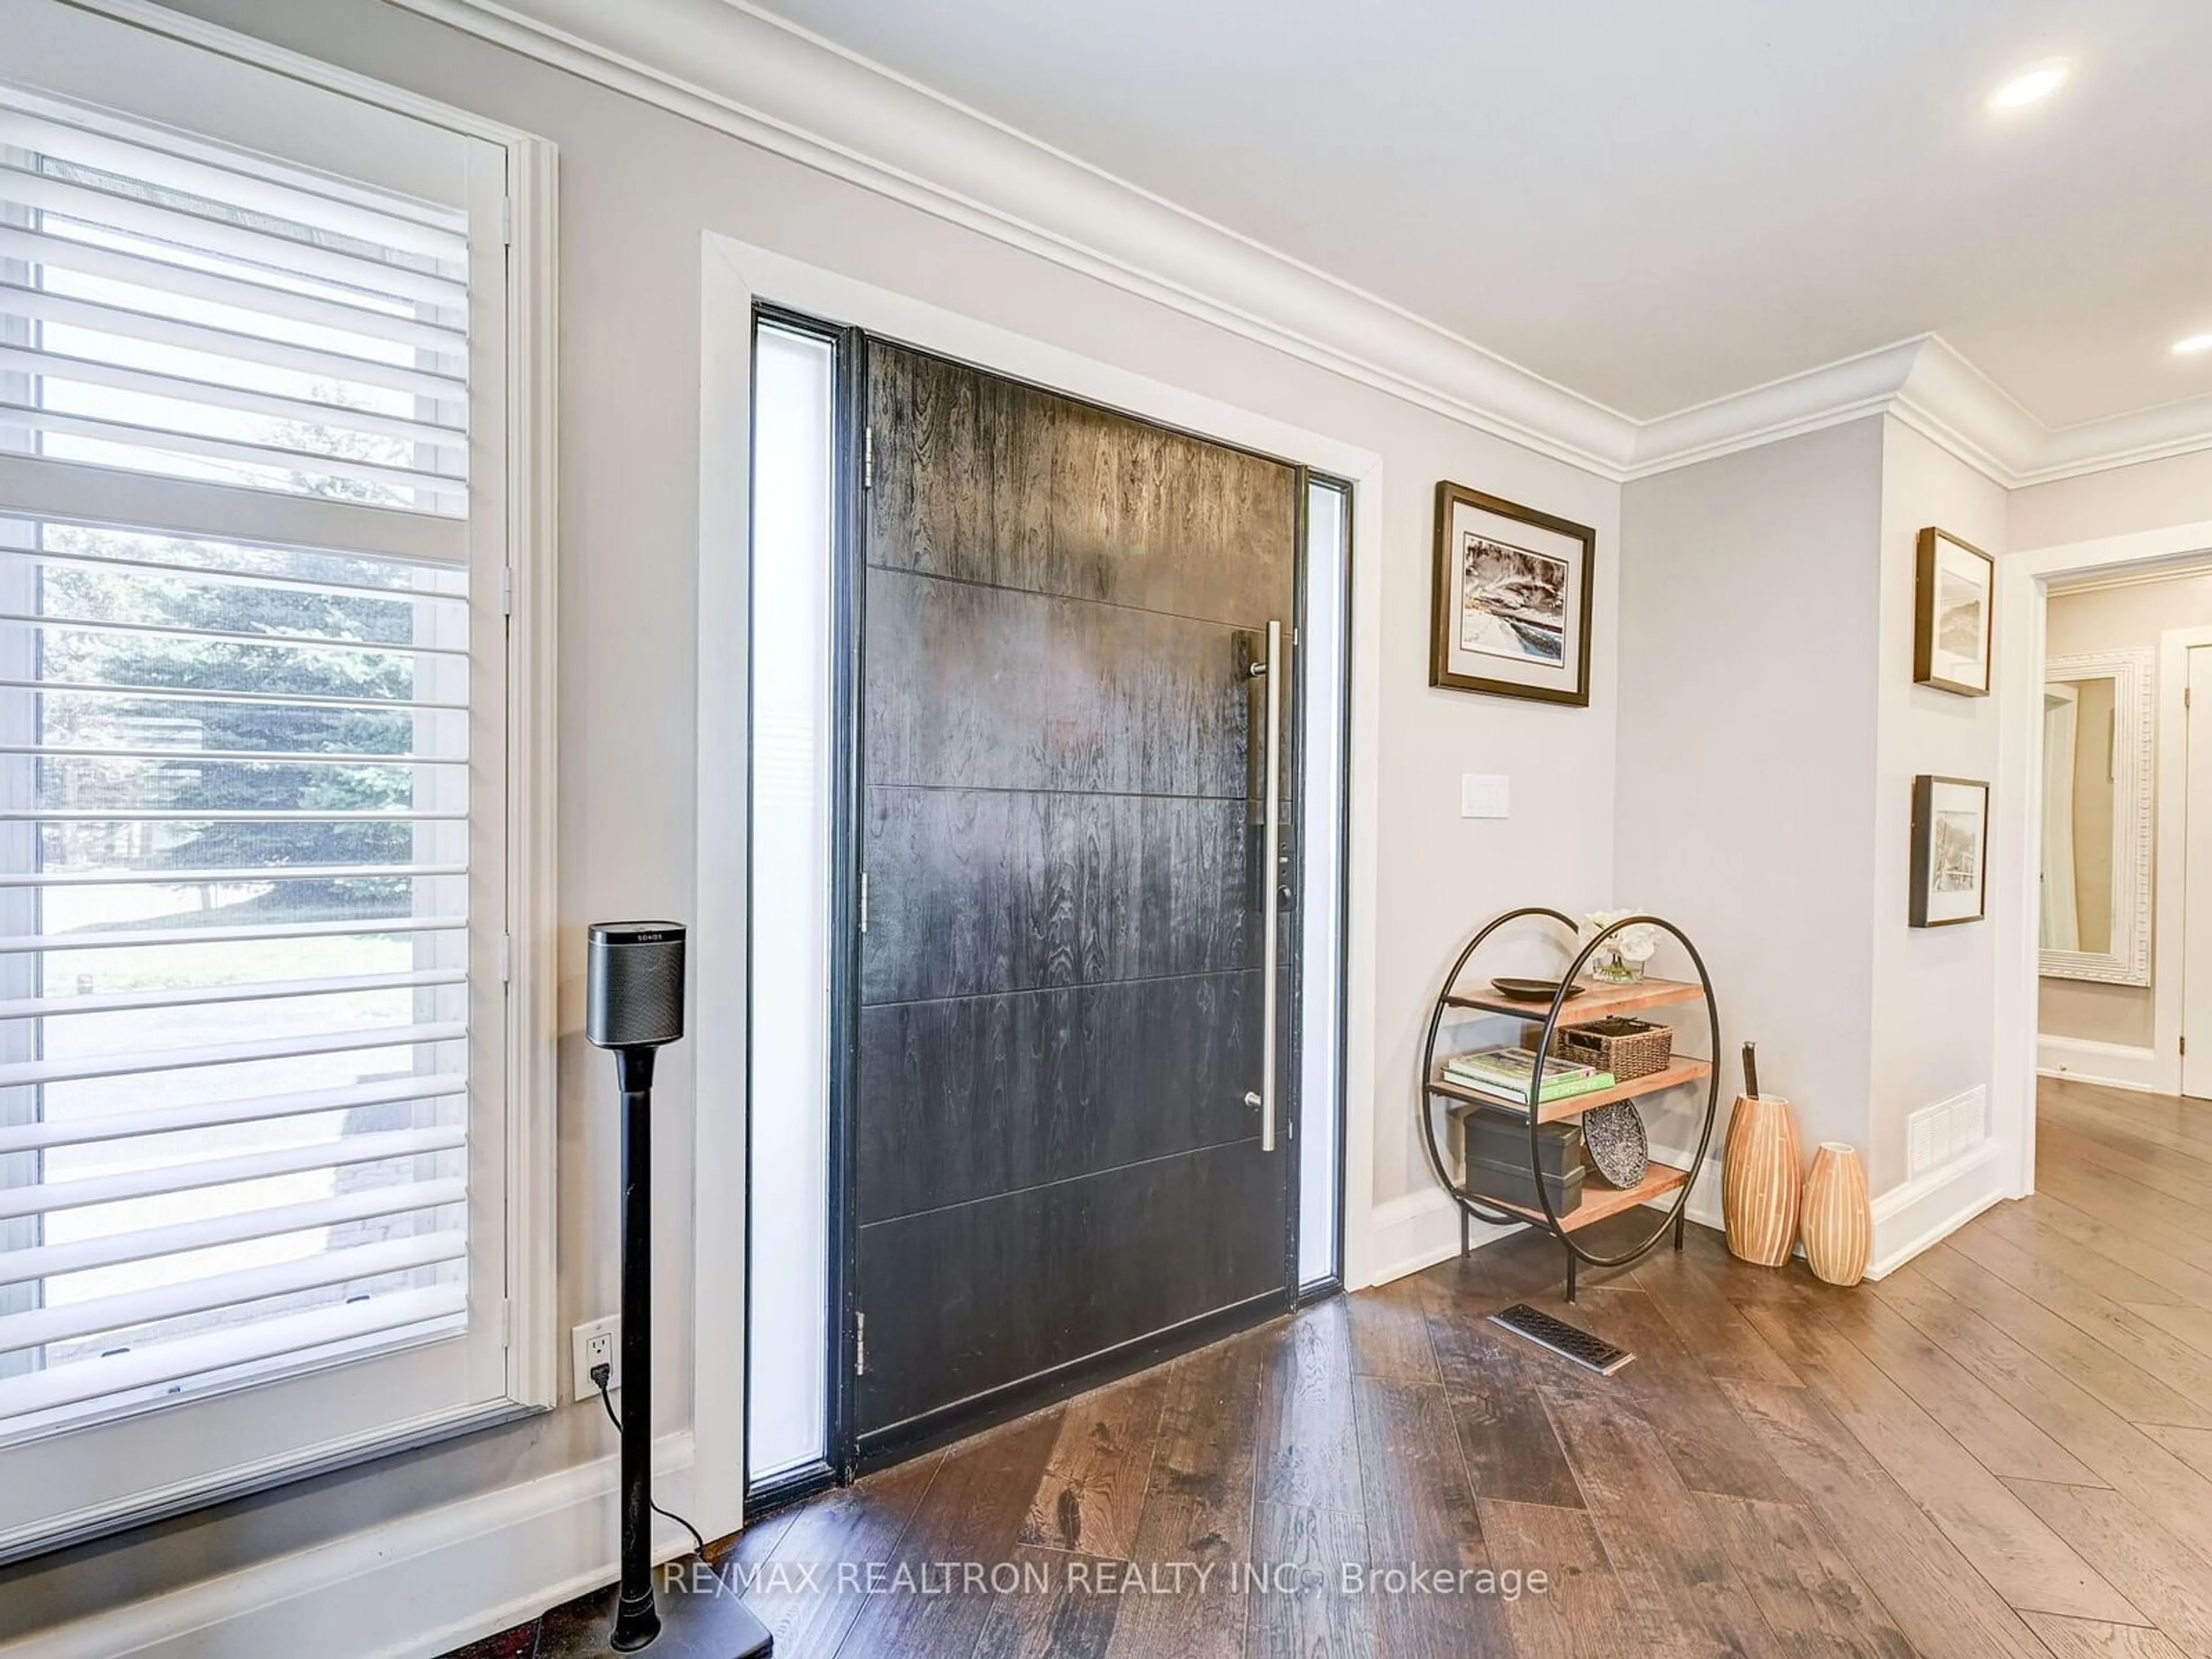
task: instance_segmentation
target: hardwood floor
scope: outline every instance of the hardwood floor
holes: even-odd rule
[[[2046,1083],[2042,1097],[2039,1195],[1993,1211],[1886,1281],[1847,1292],[1730,1259],[1717,1235],[1693,1226],[1686,1251],[1587,1278],[1582,1302],[1564,1309],[1557,1248],[1526,1235],[1376,1291],[1335,1299],[763,1521],[731,1551],[783,1659],[1002,1656],[1181,1659],[1193,1656],[1773,1656],[2212,1659],[2212,1105]],[[1521,1298],[1554,1309],[1638,1355],[1611,1380],[1576,1370],[1486,1323],[1488,1313]],[[870,1568],[913,1583],[867,1593]]]

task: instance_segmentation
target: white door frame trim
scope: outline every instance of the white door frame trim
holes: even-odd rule
[[[1297,461],[1353,484],[1347,808],[1342,1264],[1346,1287],[1362,1285],[1374,1266],[1375,996],[1383,463],[1376,453],[714,232],[702,234],[697,923],[694,961],[701,1011],[742,1009],[746,1006],[746,920],[741,871],[747,845],[747,688],[751,312],[757,300],[891,337],[1182,429]],[[744,1169],[747,1033],[742,1018],[696,1021],[700,1165]],[[734,1520],[742,1492],[743,1454],[726,1439],[743,1415],[710,1437],[702,1401],[699,1419],[702,1523],[710,1534]],[[698,1332],[702,1377],[712,1338],[715,1376],[744,1378],[744,1317],[732,1297],[710,1328],[702,1306]],[[742,1262],[746,1228],[742,1204],[698,1217],[702,1261]]]
[[[2196,647],[2212,647],[2212,625],[2167,629],[2160,633],[2154,698],[2157,724],[2153,939],[2154,1043],[2159,1093],[2180,1094],[2185,1070],[2179,1048],[2184,1030],[2185,915],[2186,812],[2166,808],[2185,806],[2188,783],[2186,690],[2189,683],[2189,652]]]
[[[2036,1135],[2035,1090],[2038,1062],[2042,692],[2049,589],[2054,581],[2094,572],[2154,571],[2201,562],[2212,550],[2212,520],[2015,552],[1998,561],[1996,692],[1999,705],[1999,757],[1993,795],[1992,920],[1997,929],[1994,1010],[1992,1129],[2012,1153],[2008,1185],[2014,1197],[2033,1192]],[[2153,974],[2162,987],[2171,984],[2162,945]]]

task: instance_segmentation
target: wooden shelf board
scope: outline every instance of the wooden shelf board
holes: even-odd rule
[[[1690,1172],[1654,1161],[1648,1169],[1644,1180],[1634,1188],[1619,1188],[1604,1182],[1594,1171],[1585,1176],[1581,1204],[1576,1210],[1559,1219],[1564,1231],[1574,1231],[1672,1192],[1686,1184]],[[1545,1219],[1540,1210],[1483,1197],[1480,1194],[1470,1191],[1467,1195],[1542,1225]]]
[[[1583,994],[1567,1002],[1561,1010],[1561,1026],[1577,1025],[1638,1010],[1703,999],[1703,986],[1695,982],[1648,979],[1626,984],[1607,984],[1585,978]],[[1522,1018],[1540,1023],[1548,1009],[1549,1000],[1526,1000],[1507,998],[1492,989],[1475,993],[1447,993],[1443,1000],[1449,1006],[1492,1014]]]
[[[1612,1088],[1546,1103],[1540,1109],[1539,1121],[1550,1122],[1577,1117],[1600,1106],[1638,1097],[1710,1078],[1713,1068],[1711,1061],[1686,1056],[1675,1058],[1666,1069],[1632,1079]],[[1455,1116],[1472,1106],[1494,1107],[1526,1119],[1524,1104],[1499,1098],[1438,1077],[1431,1081],[1432,1091],[1457,1102],[1450,1109]]]

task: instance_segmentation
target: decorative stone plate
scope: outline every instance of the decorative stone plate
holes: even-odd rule
[[[1644,1180],[1649,1166],[1649,1145],[1644,1122],[1635,1101],[1620,1101],[1594,1109],[1582,1116],[1584,1143],[1590,1161],[1605,1181],[1618,1188],[1632,1188]]]

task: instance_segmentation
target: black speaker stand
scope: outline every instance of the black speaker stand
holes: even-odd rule
[[[735,1584],[716,1577],[694,1556],[662,1570],[671,1580],[658,1600],[659,1634],[641,1651],[651,1659],[752,1659],[772,1652],[772,1634],[743,1604]],[[609,1585],[596,1593],[550,1611],[543,1618],[535,1659],[599,1659],[619,1652],[608,1644],[619,1595],[618,1585]]]
[[[650,1659],[753,1659],[772,1652],[772,1634],[744,1605],[735,1586],[693,1557],[653,1573],[650,1562],[651,1334],[650,1188],[651,1157],[650,1095],[654,1048],[616,1048],[623,1102],[622,1346],[623,1396],[620,1455],[622,1549],[620,1582],[546,1613],[536,1644],[536,1659],[599,1659],[599,1656],[643,1653]]]

